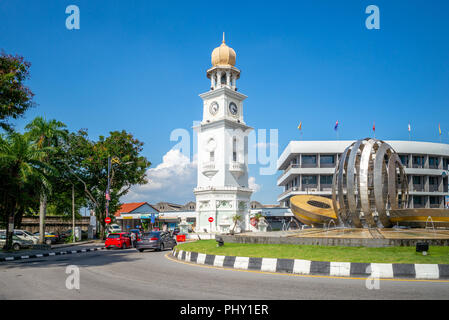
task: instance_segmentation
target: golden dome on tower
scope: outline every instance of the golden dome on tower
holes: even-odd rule
[[[226,45],[225,43],[224,32],[223,35],[223,40],[221,45],[213,50],[211,57],[212,66],[235,66],[236,60],[236,54],[234,50]]]

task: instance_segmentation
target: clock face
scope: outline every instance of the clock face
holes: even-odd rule
[[[210,113],[213,115],[217,114],[218,110],[219,110],[219,106],[217,102],[213,102],[210,106]]]
[[[237,115],[238,109],[237,105],[233,102],[232,101],[229,105],[229,109],[232,115]]]

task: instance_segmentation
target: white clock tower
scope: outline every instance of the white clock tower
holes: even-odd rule
[[[236,57],[235,51],[226,45],[223,35],[223,43],[212,52],[212,66],[207,72],[207,76],[211,81],[211,86],[209,91],[200,95],[203,100],[203,121],[194,128],[198,134],[198,183],[195,189],[197,217],[196,222],[196,231],[219,232],[229,232],[234,227],[233,216],[241,216],[241,220],[237,224],[235,232],[249,229],[249,220],[250,198],[253,191],[248,187],[248,135],[252,128],[246,125],[243,118],[243,100],[248,98],[237,91],[236,82],[240,75],[240,70],[235,67]],[[213,217],[213,222],[208,221]]]

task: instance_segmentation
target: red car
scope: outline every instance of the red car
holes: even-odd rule
[[[108,235],[106,239],[105,244],[106,249],[110,249],[112,247],[120,248],[122,249],[131,247],[131,242],[130,235],[127,233],[124,232],[120,233],[112,233]]]

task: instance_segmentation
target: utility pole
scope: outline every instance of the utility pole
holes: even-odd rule
[[[76,242],[75,235],[75,196],[74,185],[72,182],[72,242]]]

